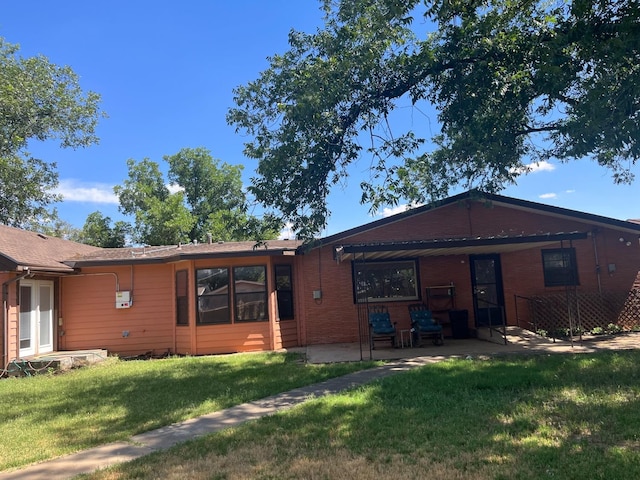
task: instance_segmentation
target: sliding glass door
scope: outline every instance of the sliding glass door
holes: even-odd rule
[[[21,280],[20,285],[20,307],[19,330],[19,341],[20,357],[35,355],[51,352],[53,348],[54,286],[52,281],[38,280]]]

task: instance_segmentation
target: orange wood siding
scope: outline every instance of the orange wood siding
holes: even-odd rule
[[[214,354],[270,350],[270,327],[269,322],[245,322],[241,323],[220,325],[202,325],[197,327],[197,341],[196,354],[200,355],[207,354]]]
[[[275,349],[288,348],[298,346],[298,335],[297,322],[294,320],[284,320],[276,323],[274,328],[275,332]]]
[[[174,350],[174,292],[173,267],[169,265],[140,265],[133,267],[116,267],[102,270],[95,268],[82,270],[85,275],[67,277],[63,279],[63,298],[62,313],[64,335],[61,339],[61,348],[68,350],[92,348],[105,348],[111,353],[127,355],[151,352],[158,355]],[[113,274],[117,275],[120,291],[131,290],[133,297],[133,306],[128,309],[115,309],[116,278]]]
[[[8,294],[5,314],[8,328],[8,346],[6,354],[2,351],[4,348],[4,338],[5,330],[3,326],[0,336],[2,343],[0,346],[0,352],[5,363],[20,357],[20,350],[18,338],[19,334],[19,330],[20,308],[18,302],[20,281],[16,281],[8,285]],[[29,277],[35,280],[45,280],[53,282],[54,290],[53,317],[52,346],[54,350],[59,348],[57,320],[59,316],[59,299],[60,295],[58,279],[40,275]],[[3,283],[16,277],[17,276],[3,272],[0,276],[0,283]]]
[[[138,265],[133,268],[133,284],[130,267],[98,268],[85,268],[81,275],[63,278],[62,332],[61,349],[106,348],[109,352],[124,355],[131,355],[149,352],[159,354],[168,352],[194,355],[250,351],[271,350],[277,345],[298,345],[296,321],[286,321],[284,329],[274,323],[277,310],[273,268],[270,257],[250,257],[250,258],[186,261],[168,265]],[[267,267],[267,289],[269,321],[259,322],[236,322],[232,317],[232,323],[220,325],[197,325],[195,277],[195,269],[263,265]],[[179,270],[187,270],[189,274],[189,325],[175,326],[175,272]],[[116,278],[121,291],[132,291],[134,305],[128,309],[115,309]]]
[[[176,329],[176,353],[183,355],[190,355],[192,352],[191,343],[190,336],[191,338],[190,327],[188,326],[178,326]]]
[[[276,315],[274,278],[272,261],[271,257],[251,257],[198,260],[194,262],[194,286],[195,284],[195,270],[206,268],[232,268],[238,266],[267,266],[267,272],[266,284],[268,303],[267,310],[270,320],[262,322],[235,322],[233,304],[231,299],[231,323],[218,325],[197,325],[196,320],[197,314],[195,304],[195,293],[194,298],[193,320],[195,327],[195,354],[208,354],[271,350],[281,341],[276,339],[275,317]]]
[[[0,353],[5,364],[18,357],[17,330],[18,320],[17,291],[17,285],[15,282],[8,285],[8,294],[7,298],[6,309],[3,315],[6,315],[7,326],[3,325],[0,334],[2,341],[0,345]],[[6,273],[0,273],[0,283],[3,283],[15,277],[16,276]],[[8,332],[7,339],[8,339],[6,353],[5,350],[5,332]],[[0,368],[5,366],[0,359]]]

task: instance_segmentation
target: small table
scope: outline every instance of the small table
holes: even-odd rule
[[[406,346],[413,347],[413,344],[412,333],[411,329],[404,329],[400,330],[400,345],[402,349]],[[405,340],[405,336],[407,337]]]

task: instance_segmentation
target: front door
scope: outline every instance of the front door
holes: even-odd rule
[[[35,355],[51,352],[53,348],[54,286],[52,281],[38,280],[21,280],[20,285],[19,353],[20,357]]]
[[[504,296],[501,271],[500,258],[499,254],[490,254],[486,255],[470,255],[471,275],[472,279],[473,297],[476,326],[498,326],[503,324],[504,306]]]

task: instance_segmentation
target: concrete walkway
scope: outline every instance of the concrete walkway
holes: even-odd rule
[[[418,348],[376,349],[371,352],[374,359],[394,359],[383,366],[350,374],[313,385],[296,389],[256,401],[243,404],[131,437],[128,441],[116,442],[33,465],[22,469],[0,473],[0,480],[60,480],[135,459],[156,451],[163,450],[188,440],[242,424],[298,405],[309,399],[334,394],[395,374],[452,357],[479,357],[515,353],[587,353],[602,350],[640,348],[640,334],[628,334],[609,338],[602,338],[571,344],[567,342],[552,342],[542,338],[523,339],[510,338],[509,345],[497,344],[473,339],[457,340],[446,339],[444,346],[437,347],[432,345]],[[338,344],[306,347],[298,350],[305,351],[309,363],[325,363],[360,360],[361,351],[359,344]],[[363,353],[365,361],[369,359],[368,347]]]

